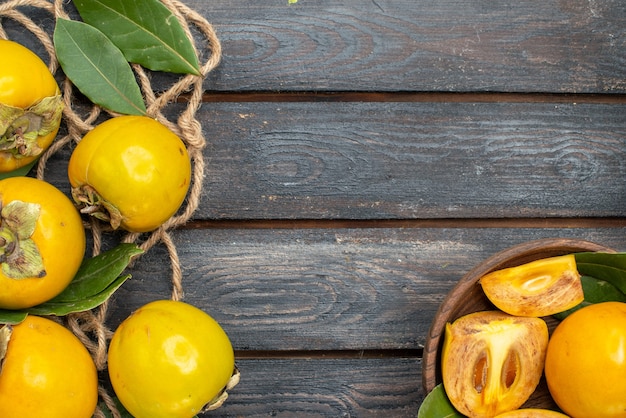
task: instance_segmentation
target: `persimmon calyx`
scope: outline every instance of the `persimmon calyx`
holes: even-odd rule
[[[114,230],[120,227],[123,217],[121,213],[115,206],[105,199],[91,186],[87,184],[84,184],[77,187],[72,187],[71,192],[73,199],[78,203],[80,212],[94,217],[102,221],[109,223]]]
[[[36,156],[43,152],[37,141],[39,137],[47,135],[55,131],[59,126],[64,106],[62,96],[58,95],[46,97],[29,108],[25,109],[0,103],[0,151],[10,152],[17,158]]]
[[[45,277],[46,273],[44,263],[36,243],[32,238],[41,210],[40,204],[23,202],[18,200],[14,200],[0,210],[0,257],[1,269],[4,275],[12,279],[37,278]]]

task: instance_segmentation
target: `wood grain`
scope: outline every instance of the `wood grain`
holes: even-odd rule
[[[289,5],[286,0],[277,0],[251,3],[245,0],[219,1],[186,0],[186,4],[198,11],[214,25],[223,45],[223,63],[207,80],[207,89],[218,91],[441,91],[571,92],[617,93],[626,91],[626,71],[624,49],[626,38],[626,10],[622,3],[613,1],[554,0],[539,2],[504,1],[498,2],[451,0],[432,2],[424,0],[379,0],[368,2],[348,0],[339,3],[323,0],[308,0]]]
[[[626,187],[615,180],[626,176],[625,108],[618,105],[567,105],[515,103],[290,103],[274,104],[252,103],[248,104],[205,104],[202,119],[217,122],[205,124],[206,134],[211,142],[207,156],[206,196],[199,213],[214,218],[325,218],[372,219],[406,218],[577,216],[623,216]]]

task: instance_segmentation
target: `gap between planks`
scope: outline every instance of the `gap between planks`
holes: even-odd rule
[[[339,228],[343,229],[350,228],[358,229],[371,228],[532,228],[626,228],[626,218],[617,217],[613,218],[532,218],[510,219],[491,218],[477,219],[379,219],[357,220],[340,219],[330,220],[305,219],[299,220],[287,220],[283,219],[271,220],[199,220],[191,221],[180,228],[188,229],[324,229]]]
[[[421,358],[423,354],[423,349],[416,349],[354,350],[235,350],[235,357],[238,359],[355,359],[388,358]]]
[[[401,91],[393,92],[317,92],[313,91],[285,92],[257,91],[259,92],[206,92],[203,96],[203,102],[342,102],[427,102],[490,103],[556,103],[579,104],[626,104],[626,94],[529,93],[470,92],[405,92]],[[188,95],[181,95],[177,100],[185,103],[188,99]]]

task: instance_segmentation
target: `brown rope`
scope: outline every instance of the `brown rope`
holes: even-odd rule
[[[163,244],[168,253],[171,267],[171,299],[178,300],[183,299],[182,271],[175,243],[169,231],[188,222],[198,207],[202,192],[202,184],[205,165],[203,153],[206,143],[200,122],[195,116],[202,102],[204,78],[219,64],[221,56],[221,44],[213,27],[204,17],[178,0],[161,0],[180,22],[193,44],[199,57],[209,55],[200,63],[202,76],[183,75],[164,92],[156,93],[152,87],[150,77],[145,69],[135,64],[131,65],[139,83],[146,105],[148,115],[158,120],[179,136],[187,146],[193,169],[190,189],[184,206],[158,229],[147,234],[127,233],[122,238],[122,242],[135,242],[146,252],[156,245]],[[116,115],[96,105],[91,106],[86,114],[84,102],[80,107],[74,105],[74,87],[68,79],[64,79],[61,85],[65,106],[62,120],[68,134],[58,138],[39,160],[36,171],[37,178],[46,179],[46,163],[54,154],[67,147],[72,147],[104,117],[111,117]],[[0,38],[8,38],[2,24],[3,18],[16,22],[38,39],[48,55],[48,66],[53,75],[57,70],[58,66],[51,35],[25,14],[26,8],[36,8],[46,11],[55,18],[70,18],[65,9],[66,0],[9,0],[0,4]],[[108,307],[106,303],[91,311],[68,315],[63,323],[83,342],[92,355],[98,370],[104,370],[106,366],[107,348],[112,332],[105,324]],[[91,220],[84,225],[93,237],[92,256],[101,252],[103,234],[111,231],[96,220]],[[164,115],[164,109],[182,94],[189,96],[185,108],[174,122]],[[101,386],[99,392],[102,401],[115,417],[120,417],[111,395]],[[193,28],[201,34],[203,46],[197,45],[191,33]],[[235,385],[238,378],[238,373],[230,382],[228,389]],[[98,409],[94,417],[105,417],[104,412]],[[211,409],[221,406],[220,402]]]

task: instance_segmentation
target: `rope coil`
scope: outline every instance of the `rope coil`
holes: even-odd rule
[[[202,102],[204,78],[219,65],[221,57],[221,45],[213,27],[204,17],[178,0],[160,0],[178,20],[190,39],[199,58],[201,75],[183,75],[163,92],[155,92],[152,86],[150,76],[144,68],[136,64],[130,65],[137,79],[145,101],[148,115],[162,123],[180,137],[187,147],[192,163],[191,185],[187,197],[180,210],[155,231],[146,234],[128,233],[121,237],[122,242],[135,243],[146,252],[155,245],[162,244],[166,249],[170,259],[172,291],[170,297],[175,301],[183,298],[182,272],[178,253],[169,231],[189,221],[198,206],[201,197],[205,164],[203,154],[206,143],[200,122],[195,116]],[[56,139],[50,147],[41,157],[36,168],[36,177],[43,180],[46,176],[46,165],[51,156],[65,148],[75,146],[87,132],[93,129],[102,117],[112,117],[117,116],[93,103],[86,114],[81,115],[74,104],[75,88],[68,78],[64,77],[60,86],[65,104],[62,121],[68,133]],[[70,19],[66,7],[68,2],[64,0],[9,0],[0,4],[0,38],[9,39],[3,24],[4,19],[12,20],[34,35],[48,53],[48,69],[55,75],[59,67],[51,35],[25,13],[33,8],[45,11],[55,19],[59,18]],[[106,369],[108,343],[113,333],[105,324],[109,304],[106,302],[94,310],[71,314],[64,318],[64,323],[84,344],[90,352],[99,371]],[[110,231],[95,219],[84,225],[93,238],[92,252],[95,256],[101,252],[103,234]],[[182,94],[186,95],[186,107],[179,112],[175,121],[168,119],[163,112],[168,105],[176,102]],[[105,388],[99,387],[100,397],[115,418],[121,417],[114,401]],[[214,409],[220,406],[228,395],[225,393],[207,409]],[[200,33],[204,46],[199,49],[192,33]],[[232,388],[239,380],[236,372],[226,389]],[[93,416],[103,417],[107,416],[98,408]],[[81,108],[84,113],[84,102]]]

